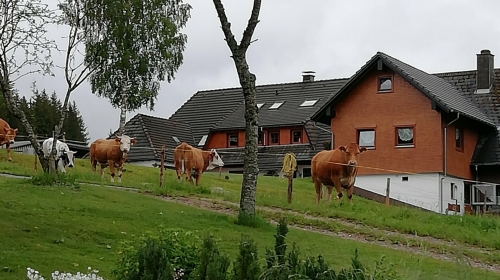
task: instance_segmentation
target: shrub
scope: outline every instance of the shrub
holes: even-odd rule
[[[55,185],[73,187],[77,187],[76,182],[76,176],[74,175],[62,173],[53,174],[45,173],[41,173],[40,175],[36,175],[32,176],[30,180],[32,185],[45,186],[53,186]]]
[[[189,276],[198,263],[198,251],[200,244],[200,238],[191,232],[177,229],[160,229],[158,234],[154,235],[148,232],[139,237],[138,240],[129,241],[125,241],[120,244],[121,256],[117,268],[112,271],[113,275],[118,279],[138,280],[141,279],[189,279]]]
[[[240,242],[239,247],[239,254],[236,260],[233,265],[233,280],[258,280],[261,272],[258,256],[258,252],[256,242],[247,235],[243,235]]]
[[[200,262],[198,266],[192,273],[193,277],[189,279],[200,280],[227,280],[228,278],[227,270],[228,270],[230,263],[229,257],[225,255],[220,253],[215,241],[212,237],[208,235],[203,241],[203,244],[199,256]]]

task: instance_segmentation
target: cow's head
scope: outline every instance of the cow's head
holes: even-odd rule
[[[207,168],[207,170],[211,170],[217,167],[221,167],[224,166],[224,163],[219,155],[215,149],[211,149],[208,157],[209,159],[209,164]]]
[[[17,128],[15,129],[9,127],[5,127],[4,130],[3,132],[2,130],[2,134],[4,134],[4,141],[1,143],[0,144],[5,144],[9,143],[10,144],[14,144],[15,142],[14,140],[16,136],[18,130]]]
[[[63,158],[64,164],[64,165],[71,168],[74,167],[74,154],[76,153],[75,151],[71,151],[66,143],[62,143],[65,145],[61,145],[60,151],[61,155],[62,160]],[[59,141],[58,143],[60,143]]]
[[[367,150],[365,147],[361,147],[357,144],[355,143],[351,143],[345,146],[339,146],[341,147],[337,148],[345,154],[345,163],[349,164],[349,166],[356,166],[359,159],[359,155]]]
[[[126,135],[121,135],[123,136],[117,136],[115,137],[115,141],[120,144],[120,149],[123,153],[127,154],[130,150],[132,145],[136,144],[137,140]]]

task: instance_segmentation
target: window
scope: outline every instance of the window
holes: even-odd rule
[[[269,109],[277,109],[285,102],[283,101],[281,102],[277,102],[270,106]]]
[[[260,108],[266,103],[258,103],[257,106],[260,111]]]
[[[237,147],[238,145],[238,135],[236,134],[232,134],[228,135],[228,146],[231,147]]]
[[[264,143],[264,133],[263,133],[259,131],[258,136],[258,143],[259,145],[263,145]]]
[[[388,92],[392,91],[392,78],[390,77],[379,77],[378,80],[378,91],[381,92]]]
[[[204,146],[206,142],[208,135],[204,135],[201,139],[198,144],[198,146]]]
[[[455,183],[450,183],[451,191],[451,199],[453,199],[453,200],[457,199],[457,193],[458,189]]]
[[[302,141],[301,142],[302,131],[298,130],[296,131],[292,131],[292,143],[301,143]]]
[[[410,179],[406,176],[403,176],[402,179],[402,181],[406,181],[406,182]]]
[[[279,144],[279,132],[271,132],[269,133],[270,139],[270,144]]]
[[[306,100],[300,105],[298,106],[302,107],[309,107],[314,105],[318,100]]]
[[[358,145],[369,149],[374,149],[375,147],[375,131],[372,129],[368,130],[358,130],[358,136],[357,134],[358,140]]]
[[[461,128],[455,128],[455,146],[457,150],[462,151],[463,151],[463,129]]]
[[[173,140],[178,144],[180,144],[181,143],[177,137],[176,136],[172,136]]]
[[[396,142],[396,146],[399,147],[414,147],[414,131],[413,127],[400,127],[396,128],[396,138],[397,138]]]

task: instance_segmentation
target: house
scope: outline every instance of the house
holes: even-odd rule
[[[193,133],[189,124],[178,121],[151,116],[139,113],[130,119],[125,125],[125,133],[129,136],[137,139],[137,143],[133,146],[128,154],[126,161],[134,165],[147,166],[156,166],[160,164],[161,158],[161,150],[164,145],[165,149],[165,166],[168,168],[173,168],[173,149],[182,142],[194,145]],[[108,139],[117,134],[118,130],[109,136]]]
[[[259,116],[258,125],[259,134],[258,143],[258,161],[260,174],[280,174],[283,162],[283,158],[286,153],[293,152],[296,156],[298,167],[295,176],[301,177],[310,176],[310,161],[313,155],[325,148],[329,148],[332,135],[329,129],[329,125],[316,124],[308,119],[332,96],[344,85],[347,79],[338,79],[315,81],[313,74],[308,72],[304,74],[301,82],[280,84],[260,85],[256,87],[256,96]],[[244,117],[245,105],[241,88],[228,88],[215,90],[200,91],[196,93],[168,119],[189,124],[192,130],[195,146],[205,150],[216,148],[225,164],[223,171],[233,173],[243,173],[243,164],[245,140],[245,121]]]
[[[477,70],[447,73],[429,74],[379,51],[349,79],[337,93],[329,98],[310,119],[331,126],[336,146],[355,141],[369,150],[360,157],[356,187],[382,195],[386,192],[387,180],[390,179],[390,197],[417,206],[439,213],[457,212],[462,215],[466,209],[496,208],[500,203],[500,176],[497,172],[500,162],[500,146],[498,100],[496,81],[500,71],[494,69],[493,56],[488,50],[483,50],[477,57]]]

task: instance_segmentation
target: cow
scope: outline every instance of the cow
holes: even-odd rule
[[[16,127],[15,129],[11,128],[9,124],[4,120],[0,118],[0,146],[6,145],[6,148],[9,162],[12,162],[12,160],[10,152],[10,145],[14,144],[15,142],[14,138],[15,139],[18,129]]]
[[[97,163],[99,163],[101,167],[101,178],[104,178],[104,169],[109,166],[111,175],[111,182],[114,182],[115,173],[113,168],[118,167],[118,182],[121,182],[123,164],[132,146],[138,143],[136,139],[123,134],[122,136],[116,136],[115,138],[106,140],[101,138],[94,141],[90,146],[90,152],[89,156],[92,170],[95,174]]]
[[[174,149],[174,163],[177,176],[179,183],[181,180],[181,174],[186,174],[186,181],[193,183],[192,172],[196,180],[196,186],[198,186],[202,173],[207,170],[211,170],[217,167],[222,167],[224,164],[222,160],[215,149],[211,149],[210,151],[204,151],[200,149],[194,147],[184,142],[183,142]]]
[[[66,167],[72,168],[74,165],[74,155],[76,152],[70,150],[67,144],[61,141],[56,141],[56,149],[55,164],[56,170],[58,166],[61,173],[66,173]],[[48,158],[52,150],[53,143],[53,139],[52,137],[43,141],[42,146],[44,157]]]
[[[332,150],[324,150],[316,154],[311,161],[311,176],[314,183],[316,194],[316,202],[319,206],[319,201],[322,196],[322,185],[326,186],[328,191],[327,200],[330,201],[332,190],[335,186],[337,193],[337,198],[341,199],[343,195],[342,192],[342,188],[347,190],[347,192],[349,203],[352,203],[352,195],[354,188],[355,179],[357,174],[357,164],[361,153],[362,153],[368,150],[364,147],[360,147],[355,143],[350,143],[345,146],[340,146],[336,149]]]

